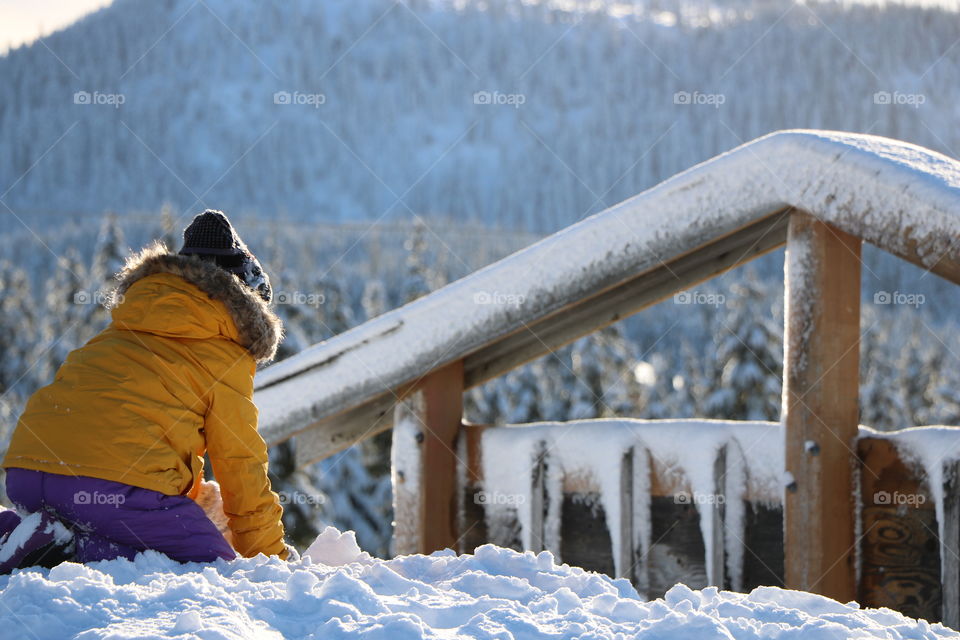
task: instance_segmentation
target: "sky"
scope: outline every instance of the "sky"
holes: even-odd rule
[[[111,3],[113,0],[0,0],[0,54],[21,44],[28,43],[66,26],[86,14]]]

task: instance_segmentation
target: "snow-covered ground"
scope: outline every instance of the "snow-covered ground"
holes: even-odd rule
[[[556,563],[549,552],[523,554],[489,545],[478,548],[474,555],[457,556],[449,551],[377,561],[360,552],[352,536],[332,529],[325,530],[300,561],[290,563],[263,557],[204,565],[180,565],[153,551],[142,554],[133,561],[119,560],[83,565],[66,563],[50,570],[26,570],[0,579],[0,635],[11,638],[62,639],[196,638],[211,639],[256,638],[358,638],[394,640],[413,638],[658,638],[674,640],[724,638],[768,640],[800,638],[810,640],[849,638],[915,639],[960,637],[957,632],[884,609],[863,609],[815,595],[769,587],[759,588],[748,594],[674,586],[664,598],[644,603],[629,583]]]

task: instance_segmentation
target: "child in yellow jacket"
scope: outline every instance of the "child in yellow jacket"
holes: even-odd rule
[[[14,433],[5,460],[7,493],[22,517],[0,519],[0,574],[8,572],[39,550],[67,539],[64,530],[74,533],[76,560],[87,561],[132,556],[139,551],[152,548],[180,561],[206,561],[259,554],[287,556],[279,499],[271,489],[267,473],[267,446],[257,431],[257,410],[252,399],[256,363],[272,360],[282,335],[281,322],[268,306],[271,298],[269,279],[223,213],[209,210],[197,216],[184,232],[184,247],[176,255],[157,244],[130,258],[120,276],[112,307],[112,322],[105,330],[68,356],[52,383],[36,392],[30,399]],[[232,547],[194,501],[203,478],[204,454],[208,454],[221,491],[232,540]]]

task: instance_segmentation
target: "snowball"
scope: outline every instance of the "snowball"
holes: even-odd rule
[[[353,531],[341,532],[334,527],[327,527],[306,550],[303,555],[313,562],[331,566],[342,566],[356,561],[361,558],[361,551]]]

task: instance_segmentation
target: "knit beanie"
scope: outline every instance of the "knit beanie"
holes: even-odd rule
[[[260,264],[241,239],[225,214],[215,210],[208,210],[198,214],[184,231],[183,248],[178,252],[182,255],[192,255],[215,262],[218,266],[235,275],[267,302],[271,301],[272,293],[268,276],[263,271]]]

